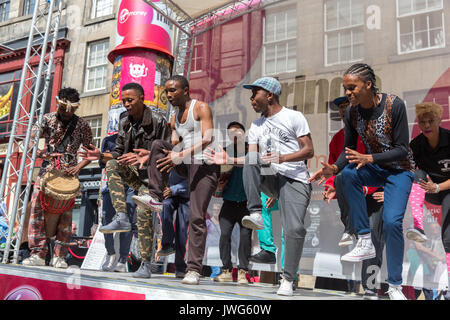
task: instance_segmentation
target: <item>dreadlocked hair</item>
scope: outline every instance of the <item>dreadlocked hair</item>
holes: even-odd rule
[[[375,74],[373,70],[370,66],[366,64],[359,63],[353,65],[347,69],[347,70],[344,74],[344,76],[348,74],[357,76],[362,80],[366,82],[366,81],[370,81],[372,84],[371,89],[374,95],[378,94],[379,89],[376,85],[376,78]]]

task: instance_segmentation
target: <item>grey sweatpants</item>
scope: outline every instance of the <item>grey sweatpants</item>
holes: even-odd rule
[[[278,173],[267,175],[262,172],[261,162],[258,153],[253,152],[247,154],[243,172],[244,186],[248,202],[248,210],[252,213],[262,211],[261,192],[273,198],[277,198],[280,210],[281,223],[284,231],[285,251],[284,278],[289,281],[294,281],[302,253],[306,232],[304,222],[312,191],[312,184],[305,183],[289,178]]]

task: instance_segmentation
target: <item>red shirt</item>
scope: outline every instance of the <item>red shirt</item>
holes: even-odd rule
[[[344,128],[340,129],[333,137],[329,145],[329,156],[328,163],[333,164],[338,158],[344,148],[345,138]],[[360,137],[358,135],[357,142],[357,146],[356,151],[360,153],[365,154],[366,152],[365,147]],[[364,186],[363,189],[365,195],[371,194],[375,192],[378,188],[374,187],[368,187]],[[325,183],[325,189],[327,185],[334,187],[334,180],[335,176],[331,176]]]
[[[345,137],[344,128],[343,128],[337,132],[333,137],[329,145],[329,155],[328,164],[332,164],[336,161],[343,150],[344,149]],[[357,146],[356,151],[360,153],[365,154],[366,150],[364,145],[360,137],[358,136],[357,142]]]

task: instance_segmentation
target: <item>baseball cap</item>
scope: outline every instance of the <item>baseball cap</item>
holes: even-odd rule
[[[282,91],[281,85],[279,81],[272,77],[263,77],[258,79],[251,84],[245,84],[242,86],[246,89],[251,89],[254,87],[259,87],[277,96],[281,96],[281,89]]]
[[[333,103],[337,106],[338,106],[342,103],[344,102],[348,102],[349,101],[347,96],[342,96],[340,97],[339,97],[333,100]]]

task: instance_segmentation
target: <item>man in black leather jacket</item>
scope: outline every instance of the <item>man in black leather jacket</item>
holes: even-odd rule
[[[169,141],[170,135],[170,129],[164,117],[159,113],[144,104],[144,89],[137,83],[128,83],[122,87],[122,102],[128,112],[128,117],[123,118],[119,124],[119,132],[117,137],[115,149],[109,153],[103,153],[92,145],[90,149],[86,148],[80,153],[83,159],[98,160],[106,164],[106,169],[112,202],[117,215],[111,223],[101,227],[99,231],[104,233],[127,232],[131,230],[126,208],[126,197],[124,185],[126,184],[139,192],[139,194],[147,193],[148,177],[146,163],[140,163],[137,159],[137,154],[147,152],[151,149],[152,141],[159,139]],[[152,213],[148,210],[137,209],[138,221],[138,235],[142,260],[141,268],[132,276],[150,278],[150,263],[152,255],[153,233]]]

